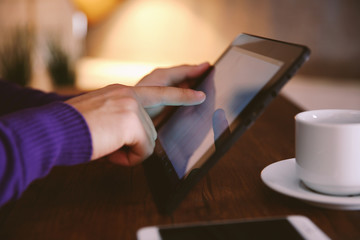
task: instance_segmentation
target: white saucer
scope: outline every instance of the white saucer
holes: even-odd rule
[[[296,169],[296,165],[295,158],[284,160],[272,164],[264,168],[261,174],[262,181],[270,188],[282,194],[302,200],[308,203],[313,205],[332,209],[351,210],[360,210],[360,195],[352,196],[335,196],[325,195],[318,193],[314,192],[309,189],[297,178]]]

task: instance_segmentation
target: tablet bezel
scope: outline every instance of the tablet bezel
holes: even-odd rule
[[[294,74],[297,70],[309,57],[310,51],[306,46],[269,39],[248,34],[239,34],[214,64],[214,67],[234,45],[245,50],[281,61],[283,64],[273,77],[270,79],[252,99],[236,118],[235,122],[236,128],[227,136],[220,135],[221,143],[216,143],[216,150],[206,161],[200,168],[192,170],[190,174],[180,179],[179,179],[159,141],[157,139],[155,149],[153,155],[144,161],[143,165],[149,186],[156,204],[160,213],[164,214],[168,214],[172,212],[185,196],[195,183],[199,181],[208,171],[239,138],[263,111],[264,109],[278,93],[283,86]],[[164,122],[161,122],[157,128],[161,128]],[[197,82],[199,83],[206,77],[204,76]],[[210,70],[205,75],[211,72]]]

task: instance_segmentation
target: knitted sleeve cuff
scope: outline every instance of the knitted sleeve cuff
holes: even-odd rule
[[[24,187],[37,178],[45,176],[50,171],[53,166],[60,165],[71,165],[83,163],[90,160],[92,153],[92,145],[90,132],[85,120],[81,114],[71,106],[62,102],[56,102],[39,107],[33,108],[20,111],[1,117],[1,122],[6,129],[5,133],[9,147],[7,156],[13,160],[16,165],[14,169],[18,175],[21,171]]]

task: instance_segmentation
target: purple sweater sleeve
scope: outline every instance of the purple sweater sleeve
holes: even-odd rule
[[[84,119],[78,111],[66,103],[60,102],[54,102],[39,107],[35,107],[26,109],[9,114],[0,117],[0,206],[10,200],[18,198],[21,194],[33,180],[46,176],[54,165],[72,165],[87,162],[90,160],[92,153],[92,146],[90,132]]]
[[[54,165],[72,165],[82,163],[89,161],[92,153],[92,147],[90,133],[86,123],[82,116],[73,107],[61,102],[55,102],[41,107],[31,108],[13,113],[0,118],[0,205],[10,200],[18,198],[21,194],[33,180],[46,176]]]
[[[67,100],[71,96],[61,96],[54,93],[45,93],[41,91],[29,88],[24,88],[17,85],[0,79],[0,115],[8,114],[9,113],[23,109],[31,107],[39,106],[56,101],[62,101]]]

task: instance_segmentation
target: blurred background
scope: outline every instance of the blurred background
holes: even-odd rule
[[[312,50],[311,58],[291,81],[283,88],[282,93],[305,109],[330,108],[349,108],[360,109],[360,18],[360,0],[305,0],[299,1],[277,0],[0,0],[0,76],[5,78],[20,79],[21,84],[48,91],[87,91],[115,82],[133,86],[141,77],[156,67],[162,67],[187,63],[194,64],[205,61],[214,62],[227,46],[238,34],[243,32],[306,45]],[[17,66],[16,71],[10,66]]]

